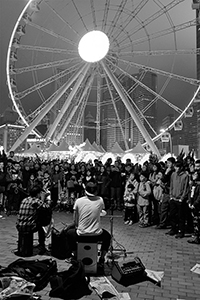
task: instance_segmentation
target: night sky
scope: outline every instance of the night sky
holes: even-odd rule
[[[0,105],[0,114],[4,112],[4,111],[8,105],[12,106],[11,100],[8,97],[8,91],[6,83],[6,59],[7,49],[10,37],[11,34],[17,19],[24,6],[27,2],[27,0],[0,0]],[[185,0],[181,5],[182,11],[179,11],[179,4],[173,11],[173,15],[175,14],[177,18],[177,23],[182,23],[186,21],[191,20],[195,18],[195,11],[191,7],[192,0]],[[168,92],[169,100],[171,97],[179,99],[178,101],[183,101],[187,102],[187,99],[191,99],[193,91],[191,87],[191,89],[187,86],[183,89],[178,82],[176,86],[172,85],[170,91],[168,88]],[[180,60],[180,64],[176,68],[176,72],[184,76],[189,77],[196,78],[196,69],[195,62],[194,58],[190,60],[185,60],[183,56]],[[184,49],[188,49],[195,48],[196,41],[195,40],[195,27],[194,27],[184,32],[187,32],[182,35],[182,39],[181,43]],[[31,102],[30,107],[31,109]],[[166,1],[168,3],[170,2]]]

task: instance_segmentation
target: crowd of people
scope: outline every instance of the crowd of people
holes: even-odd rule
[[[3,152],[0,158],[0,203],[1,211],[3,211],[8,215],[12,213],[18,213],[23,199],[29,197],[34,187],[40,184],[43,190],[49,193],[51,201],[50,206],[52,210],[64,210],[72,212],[75,206],[76,199],[85,196],[85,187],[89,183],[94,183],[97,188],[96,194],[102,198],[105,205],[105,209],[124,211],[124,225],[130,226],[135,222],[142,228],[154,225],[156,229],[160,230],[168,228],[171,229],[165,234],[173,235],[177,238],[183,238],[186,232],[193,234],[194,237],[187,242],[191,243],[200,244],[200,160],[196,159],[190,154],[186,156],[182,153],[176,158],[170,157],[164,162],[159,162],[155,155],[150,155],[150,159],[142,165],[138,164],[133,164],[129,158],[124,164],[118,156],[114,162],[110,157],[104,165],[99,159],[87,163],[83,162],[74,163],[73,161],[55,159],[42,161],[37,155],[35,158],[26,158],[16,159],[15,155],[12,151],[7,157]]]

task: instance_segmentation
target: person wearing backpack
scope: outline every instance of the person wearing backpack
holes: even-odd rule
[[[19,214],[18,214],[16,227],[19,232],[38,232],[39,246],[38,244],[39,250],[39,254],[41,255],[45,253],[47,251],[45,247],[45,233],[43,227],[47,225],[43,223],[41,223],[41,219],[44,223],[44,221],[48,223],[48,220],[45,220],[46,217],[51,218],[51,216],[47,216],[47,214],[50,210],[50,203],[51,201],[49,197],[45,197],[45,193],[42,188],[42,185],[38,184],[33,187],[30,191],[30,196],[24,199],[20,205]]]
[[[96,195],[97,193],[97,184],[93,182],[88,182],[85,187],[85,196],[77,199],[73,207],[74,211],[74,220],[75,228],[69,229],[66,233],[71,253],[76,253],[76,249],[77,247],[76,243],[80,236],[90,236],[90,240],[95,242],[102,241],[101,252],[99,263],[102,267],[105,259],[106,252],[107,253],[110,246],[111,237],[110,233],[101,227],[100,218],[101,214],[104,209],[104,203],[102,197]]]

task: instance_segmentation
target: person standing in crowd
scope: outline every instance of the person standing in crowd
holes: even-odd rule
[[[45,196],[41,194],[45,192],[42,189],[42,185],[41,184],[34,186],[30,191],[30,196],[24,199],[20,205],[19,214],[18,214],[16,227],[18,231],[27,232],[38,232],[39,245],[38,246],[40,255],[45,254],[46,250],[45,243],[45,233],[43,228],[38,219],[38,208],[42,206],[43,208],[47,208],[47,210],[50,206],[50,198],[46,197]]]
[[[149,197],[151,193],[151,188],[149,183],[148,182],[148,173],[144,172],[141,172],[139,177],[140,183],[139,181],[138,193],[137,206],[139,218],[139,227],[143,227],[142,228],[150,226],[149,225]]]
[[[197,159],[195,162],[195,171],[200,172],[200,159]]]
[[[190,189],[189,182],[189,177],[188,173],[184,170],[184,162],[180,160],[175,162],[175,172],[171,174],[170,189],[170,216],[171,230],[165,234],[173,235],[177,238],[183,238],[185,234],[186,207]]]
[[[172,173],[175,171],[174,166],[175,162],[175,158],[173,157],[169,157],[167,160],[167,166],[163,176],[162,180],[164,184],[163,196],[162,201],[160,204],[160,221],[158,226],[154,228],[159,229],[166,229],[169,224],[170,197],[169,193],[170,189],[170,181]]]
[[[103,198],[105,206],[106,209],[110,208],[110,184],[111,180],[108,174],[106,168],[105,170],[105,166],[102,165],[100,168],[100,173],[96,176],[97,188],[97,194],[101,197]]]
[[[189,206],[189,207],[191,210],[193,219],[194,227],[194,238],[188,240],[188,243],[195,244],[200,244],[200,170],[196,170],[194,174],[192,176],[193,182],[191,187],[191,191],[189,197],[189,202],[188,200]]]
[[[111,180],[110,184],[111,192],[111,205],[113,209],[123,210],[122,209],[122,203],[121,199],[122,187],[122,176],[119,164],[120,163],[116,160],[114,164],[114,165],[111,166],[111,172],[110,176]]]
[[[55,164],[53,172],[51,178],[52,185],[50,191],[51,192],[52,208],[54,208],[56,207],[59,196],[59,184],[63,185],[63,173],[61,172],[59,164]]]
[[[102,266],[104,264],[105,256],[108,251],[110,245],[111,237],[108,231],[107,231],[101,227],[100,216],[101,213],[104,208],[104,203],[102,198],[97,195],[97,187],[96,183],[92,182],[88,182],[85,188],[85,196],[77,199],[74,205],[74,222],[75,228],[72,228],[66,231],[66,235],[68,242],[69,240],[69,245],[71,253],[76,253],[77,243],[79,237],[84,236],[90,237],[91,242],[95,242],[102,241],[101,252],[99,262]]]
[[[134,214],[136,203],[136,196],[134,192],[134,188],[133,184],[128,184],[127,188],[124,194],[124,205],[125,209],[124,222],[125,225],[132,225],[134,222],[135,218]]]
[[[3,211],[4,209],[4,204],[6,185],[6,167],[5,162],[2,158],[0,161],[0,211]],[[1,218],[3,216],[1,215],[0,215]]]
[[[150,203],[149,204],[149,223],[153,225],[158,225],[159,221],[158,205],[158,201],[159,200],[155,199],[153,191],[158,178],[158,173],[161,169],[160,164],[158,163],[154,163],[152,166],[152,170],[149,175],[149,181],[151,188],[152,193],[151,194],[149,198]]]

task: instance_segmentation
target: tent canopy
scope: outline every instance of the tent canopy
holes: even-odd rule
[[[96,150],[92,145],[88,139],[85,140],[85,145],[81,147],[81,151],[95,151],[96,153]]]
[[[56,146],[56,151],[64,151],[62,152],[66,151],[69,151],[69,146],[66,142],[66,140],[63,140],[57,148]]]
[[[119,154],[124,153],[124,150],[121,148],[117,142],[116,141],[112,148],[109,152],[116,154]]]
[[[132,149],[128,150],[127,153],[140,154],[144,154],[148,153],[148,151],[144,149],[140,142],[138,142],[136,146]]]
[[[24,154],[39,154],[41,152],[41,148],[39,144],[38,146],[36,143],[32,145],[29,149],[24,151]]]

